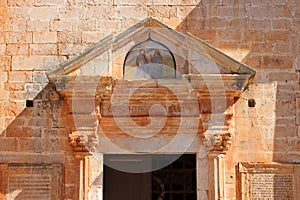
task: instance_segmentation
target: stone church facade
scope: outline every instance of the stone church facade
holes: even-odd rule
[[[255,0],[157,0],[147,1],[125,0],[9,0],[0,2],[0,174],[0,199],[66,199],[132,199],[157,199],[161,200],[192,199],[300,199],[300,136],[298,128],[300,122],[299,85],[300,53],[300,2],[296,0],[261,1]]]

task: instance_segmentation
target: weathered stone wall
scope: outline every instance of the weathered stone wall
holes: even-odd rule
[[[234,107],[235,120],[232,121],[233,145],[226,158],[226,199],[235,199],[236,191],[235,167],[237,162],[247,161],[264,162],[300,162],[300,136],[298,132],[299,118],[298,72],[300,65],[300,0],[276,0],[270,1],[250,0],[106,0],[6,0],[0,2],[0,141],[1,163],[30,163],[64,163],[65,170],[63,194],[65,199],[74,199],[75,178],[73,174],[74,159],[67,140],[70,128],[65,107],[57,94],[52,90],[44,73],[48,70],[54,69],[56,64],[68,58],[111,33],[117,34],[150,15],[180,32],[189,32],[208,42],[222,51],[254,68],[257,72],[254,82],[245,92]],[[254,108],[248,107],[248,98],[255,98],[256,104]],[[33,107],[26,108],[26,99],[33,99]]]

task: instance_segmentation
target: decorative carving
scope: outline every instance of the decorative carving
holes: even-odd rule
[[[99,142],[99,139],[95,131],[74,131],[73,133],[69,135],[69,140],[70,144],[75,152],[95,152],[96,149]]]
[[[227,127],[220,127],[222,128],[211,130],[207,130],[203,135],[202,141],[206,148],[211,150],[214,151],[226,151],[230,148],[232,140],[231,134],[228,132]]]

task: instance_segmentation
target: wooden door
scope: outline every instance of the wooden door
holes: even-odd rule
[[[132,158],[132,156],[121,156],[123,157],[115,156],[115,157],[111,156],[108,158],[106,158],[106,163],[109,164],[104,166],[104,200],[151,200],[152,183],[152,179],[151,172],[145,173],[134,173],[134,170],[132,173],[128,172],[120,171],[121,170],[126,170],[126,168],[135,169],[139,172],[142,170],[145,165],[149,165],[151,160],[146,157],[140,158]]]

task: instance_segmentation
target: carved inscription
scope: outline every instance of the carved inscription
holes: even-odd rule
[[[258,173],[256,174],[252,174],[250,177],[251,182],[250,183],[250,199],[253,200],[266,200],[279,199],[292,200],[293,198],[293,175],[291,174],[262,174]]]
[[[142,102],[134,104],[125,104],[113,105],[109,102],[105,102],[100,106],[101,108],[101,115],[104,116],[147,116],[151,115],[156,116],[180,116],[184,115],[193,116],[199,115],[199,110],[198,105],[193,102],[191,103],[186,102],[183,107],[180,103],[170,103],[164,104],[160,102],[148,103],[150,102]]]
[[[10,175],[8,180],[8,184],[9,194],[13,195],[15,193],[16,196],[15,199],[30,200],[50,199],[51,185],[51,176],[49,175],[38,175],[40,176],[34,175]]]
[[[3,175],[0,180],[5,188],[2,192],[6,199],[21,200],[56,200],[61,199],[61,178],[62,168],[60,164],[39,165],[13,164],[7,164],[9,165],[4,165],[2,173]]]
[[[238,167],[239,171],[239,179],[238,184],[239,190],[237,194],[237,199],[246,200],[297,200],[300,193],[298,184],[300,172],[299,174],[300,164],[293,164],[271,163],[250,163],[246,162],[244,163],[239,163]]]

